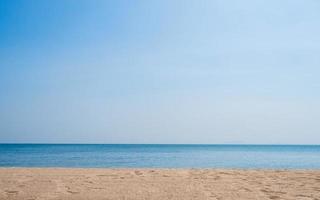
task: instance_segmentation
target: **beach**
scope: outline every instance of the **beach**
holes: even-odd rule
[[[242,170],[220,169],[119,169],[91,169],[69,168],[0,168],[0,199],[18,199],[34,200],[49,199],[75,199],[79,200],[86,199],[100,199],[139,200],[143,199],[152,200],[177,199],[175,200],[198,199],[215,199],[219,200],[240,199],[292,199],[315,200],[320,199],[320,170]]]

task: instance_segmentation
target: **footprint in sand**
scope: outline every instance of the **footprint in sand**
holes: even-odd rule
[[[222,178],[219,176],[214,176],[213,178],[214,180],[218,180]]]
[[[273,195],[268,197],[271,199],[280,199],[280,197],[275,195]]]
[[[73,194],[77,194],[81,192],[73,191],[68,190],[67,192]]]
[[[251,192],[253,191],[248,188],[244,187],[243,187],[239,189],[246,192]]]
[[[67,192],[71,194],[77,194],[81,192],[70,190],[72,189],[68,186],[65,186]]]
[[[266,193],[270,192],[270,191],[266,189],[262,189],[259,191]]]
[[[18,191],[10,190],[5,190],[5,191],[8,195],[12,195],[20,193]]]
[[[84,182],[91,184],[93,184],[93,181],[89,181],[85,180]]]
[[[139,176],[142,175],[143,175],[143,173],[139,171],[135,170],[137,171],[134,171],[135,175]]]
[[[299,200],[312,200],[313,198],[311,196],[299,194],[300,195],[296,195],[296,198],[297,196]]]

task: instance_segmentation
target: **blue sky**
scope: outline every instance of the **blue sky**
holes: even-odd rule
[[[2,0],[0,4],[0,142],[96,143],[193,143],[320,144],[320,11],[320,2],[315,0],[227,1],[223,0],[153,1],[85,1],[79,0],[61,1],[34,0],[30,1]]]

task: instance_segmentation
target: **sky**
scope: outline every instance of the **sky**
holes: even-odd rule
[[[53,0],[0,0],[0,143],[123,143],[262,144],[320,144],[320,1],[316,0],[138,0],[92,0]]]

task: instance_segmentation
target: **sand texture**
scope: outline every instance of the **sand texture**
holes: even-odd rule
[[[69,199],[80,200],[86,199],[105,200],[117,199],[122,200],[158,200],[173,199],[186,200],[191,199],[195,200],[200,199],[234,200],[265,199],[320,200],[320,170],[309,171],[279,170],[229,170],[207,169],[137,169],[65,169],[43,168],[0,168],[0,199],[34,200],[47,199],[65,200]]]

